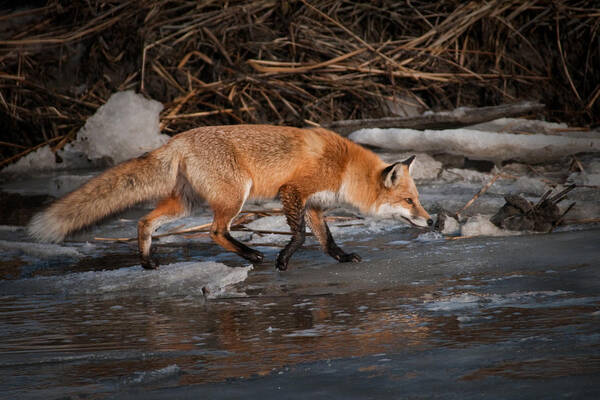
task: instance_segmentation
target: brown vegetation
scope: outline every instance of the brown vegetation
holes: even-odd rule
[[[349,119],[378,118],[392,115],[393,103],[412,103],[424,109],[448,109],[464,105],[492,105],[524,99],[539,100],[547,105],[547,117],[587,126],[597,124],[600,113],[600,9],[594,1],[424,1],[274,0],[240,1],[139,0],[121,1],[50,1],[45,6],[4,11],[0,16],[0,123],[3,127],[0,151],[3,165],[44,141],[59,149],[72,138],[85,121],[115,91],[133,89],[166,104],[160,120],[164,132],[175,133],[199,125],[266,122],[300,126]]]

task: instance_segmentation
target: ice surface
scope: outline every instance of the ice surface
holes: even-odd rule
[[[600,139],[596,137],[590,138],[536,134],[527,135],[489,132],[472,129],[427,130],[421,131],[410,129],[362,129],[352,133],[349,138],[358,143],[399,151],[438,152],[465,156],[474,159],[498,162],[505,160],[514,160],[530,162],[540,162],[560,159],[565,156],[583,152],[592,153],[600,152]]]
[[[348,221],[332,222],[328,223],[332,235],[337,238],[368,235],[385,232],[400,227],[406,227],[409,225],[399,220],[370,218],[372,217],[364,217],[366,218]],[[281,216],[269,216],[260,218],[245,225],[250,229],[289,232],[290,228],[287,224],[285,217]],[[264,242],[281,243],[290,241],[290,235],[268,234],[253,235],[251,243],[266,243]],[[307,226],[307,232],[311,231]]]
[[[131,90],[123,92],[114,93],[103,106],[99,107],[95,114],[89,118],[84,126],[77,134],[76,140],[57,152],[62,162],[57,163],[55,155],[48,146],[43,147],[5,168],[2,172],[15,173],[24,173],[34,170],[43,170],[77,168],[83,168],[102,164],[105,160],[109,160],[114,164],[133,158],[162,145],[170,138],[166,135],[160,134],[159,127],[159,114],[163,107],[161,103],[153,100],[149,100]]]
[[[108,271],[93,271],[78,273],[74,273],[62,276],[45,276],[9,281],[0,281],[0,294],[18,294],[22,295],[41,294],[86,295],[100,295],[131,296],[132,292],[150,293],[154,296],[167,295],[206,295],[210,297],[217,297],[227,292],[228,286],[245,280],[252,267],[229,267],[221,263],[210,261],[206,262],[185,262],[163,265],[157,270],[145,270],[137,266]]]
[[[23,242],[0,240],[0,249],[4,253],[18,253],[40,258],[50,258],[69,257],[78,258],[82,256],[82,255],[76,248],[54,244]]]
[[[531,308],[547,306],[559,307],[565,305],[565,301],[564,297],[570,293],[569,291],[559,290],[549,290],[545,291],[514,292],[506,294],[464,293],[444,297],[431,301],[425,301],[424,306],[427,310],[441,312],[448,312],[467,311],[476,308],[510,307],[521,308]],[[570,303],[585,303],[596,300],[592,298],[583,298],[579,299],[566,299]],[[541,301],[546,304],[540,304]]]
[[[170,378],[174,377],[180,374],[181,369],[177,364],[173,364],[163,368],[155,370],[147,371],[142,371],[134,373],[133,376],[127,377],[123,379],[122,383],[125,385],[135,385],[148,384],[164,380]]]

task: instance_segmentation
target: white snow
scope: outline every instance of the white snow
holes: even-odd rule
[[[108,160],[114,164],[133,158],[162,145],[170,138],[166,135],[160,134],[159,127],[159,115],[164,106],[157,101],[149,100],[131,90],[123,92],[114,93],[103,106],[99,107],[95,114],[89,118],[84,126],[77,134],[76,140],[56,153],[63,161],[57,164],[55,155],[49,146],[43,147],[27,155],[15,163],[3,169],[3,172],[14,173],[25,173],[34,170],[46,170],[82,168],[99,165]]]
[[[487,160],[498,162],[505,160],[517,160],[532,163],[559,159],[565,156],[583,152],[600,152],[600,138],[586,138],[538,134],[513,134],[482,131],[468,128],[441,130],[385,129],[362,129],[352,133],[349,138],[358,143],[399,151],[410,151],[455,154],[481,160]]]
[[[35,257],[44,258],[72,257],[77,258],[81,257],[82,255],[76,248],[54,244],[23,242],[0,240],[0,249],[3,252],[16,252]]]
[[[460,181],[475,182],[480,183],[489,181],[491,178],[490,174],[469,169],[452,168],[448,168],[443,170],[441,174],[442,180],[449,182]]]
[[[444,227],[441,231],[442,234],[449,235],[456,235],[460,233],[461,228],[459,222],[454,217],[447,215],[444,221]],[[439,218],[439,215],[438,217],[435,218]]]
[[[540,196],[552,188],[539,179],[526,176],[522,176],[517,179],[514,183],[517,192],[523,194],[531,194],[536,196]]]
[[[504,236],[515,235],[519,234],[519,232],[504,230],[499,228],[489,221],[490,216],[479,214],[469,218],[462,226],[461,229],[461,236]]]
[[[558,123],[520,118],[500,118],[498,119],[470,126],[469,128],[482,131],[512,133],[517,132],[540,133],[559,135],[563,131],[568,131],[568,125],[564,123]],[[572,136],[575,133],[571,131],[567,133]]]
[[[209,261],[205,262],[182,262],[165,265],[161,265],[158,270],[145,270],[139,266],[130,267],[107,271],[93,271],[69,274],[62,276],[45,276],[9,281],[0,281],[0,294],[53,294],[74,295],[120,295],[129,296],[134,292],[150,293],[154,296],[165,295],[203,295],[203,289],[212,298],[228,293],[228,287],[234,284],[245,280],[252,267],[229,267],[221,263]]]
[[[115,164],[140,155],[147,151],[153,150],[165,143],[169,137],[159,133],[159,113],[163,110],[163,105],[156,101],[147,99],[131,90],[127,91],[114,93],[105,104],[98,109],[94,115],[87,120],[83,128],[78,132],[76,141],[71,147],[86,154],[89,158],[94,159],[109,157]]]

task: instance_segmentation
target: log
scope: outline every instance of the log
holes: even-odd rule
[[[427,113],[419,116],[411,117],[390,117],[374,119],[350,120],[336,121],[324,126],[344,136],[345,136],[359,129],[372,128],[405,128],[421,130],[430,129],[448,129],[461,127],[485,122],[504,117],[512,117],[521,116],[541,111],[544,109],[544,104],[535,102],[526,101],[518,103],[475,108],[467,107],[463,107],[450,111]]]

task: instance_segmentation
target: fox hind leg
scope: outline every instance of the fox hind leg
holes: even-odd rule
[[[346,253],[335,243],[328,226],[324,219],[323,210],[316,208],[310,208],[310,206],[306,212],[306,219],[311,230],[316,237],[324,251],[329,255],[340,262],[360,262],[361,258],[357,253]]]
[[[167,222],[183,217],[187,214],[187,208],[181,196],[175,194],[157,203],[157,207],[151,212],[138,221],[138,243],[140,254],[142,267],[146,269],[155,269],[160,265],[156,259],[151,258],[151,252],[152,234],[159,226]]]
[[[214,213],[214,218],[210,233],[210,237],[218,244],[227,250],[231,251],[254,263],[259,263],[263,261],[264,255],[260,252],[245,245],[232,237],[230,233],[230,226],[231,222],[239,213],[247,196],[232,197],[226,202],[221,202],[211,205]]]

